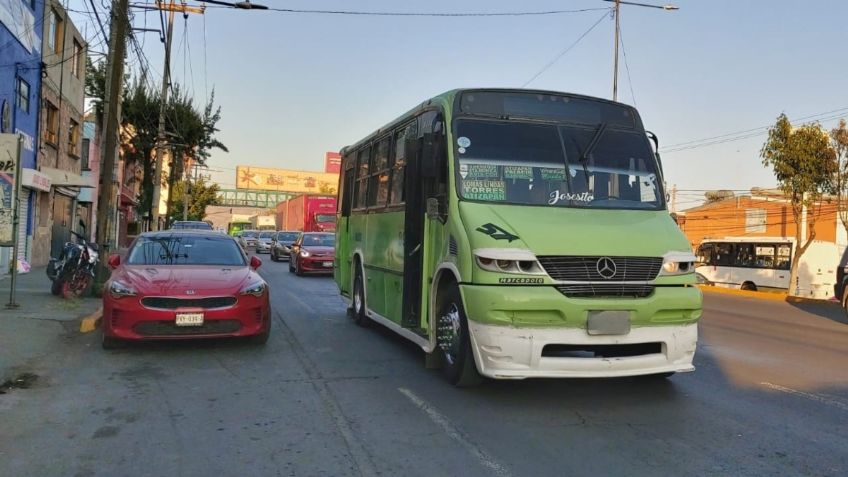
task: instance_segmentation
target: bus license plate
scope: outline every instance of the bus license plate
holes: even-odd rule
[[[631,328],[630,317],[630,311],[589,311],[588,316],[587,329],[588,335],[625,335],[629,333]]]
[[[176,313],[176,326],[202,326],[204,321],[204,317],[203,313]]]
[[[323,266],[326,267],[332,268],[333,266],[333,262],[331,261],[329,262],[323,262]]]

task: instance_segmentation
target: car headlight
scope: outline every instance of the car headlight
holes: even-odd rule
[[[251,284],[241,290],[240,295],[251,295],[257,297],[261,297],[265,292],[267,288],[267,284],[264,281]]]
[[[671,276],[684,275],[694,273],[696,257],[692,253],[684,252],[668,252],[663,258],[662,269],[660,273],[661,276]]]
[[[128,296],[135,296],[136,292],[130,287],[118,281],[113,281],[110,286],[109,290],[111,295],[115,298],[120,298]]]
[[[310,253],[306,250],[301,250],[300,253],[301,257],[309,257],[310,255]]]
[[[501,273],[527,274],[534,275],[543,275],[546,273],[539,263],[534,254],[528,250],[514,249],[479,249],[474,251],[476,262],[480,268],[489,271]]]

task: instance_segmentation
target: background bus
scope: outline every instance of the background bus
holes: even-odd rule
[[[698,261],[696,272],[704,277],[707,281],[716,286],[746,290],[783,290],[793,295],[819,299],[830,299],[833,295],[833,285],[836,279],[835,268],[839,260],[838,248],[835,243],[823,241],[814,241],[802,256],[798,271],[798,283],[790,288],[790,270],[793,258],[794,239],[785,237],[728,237],[720,239],[707,239],[700,244],[696,254]]]

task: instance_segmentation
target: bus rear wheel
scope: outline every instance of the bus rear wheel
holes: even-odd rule
[[[452,285],[442,299],[438,317],[437,330],[437,344],[443,354],[444,372],[449,382],[456,387],[470,387],[478,385],[482,382],[482,376],[478,373],[473,352],[471,346],[469,328],[460,293],[457,285]]]
[[[364,327],[370,325],[370,320],[367,316],[366,309],[364,287],[364,282],[361,270],[359,266],[356,267],[353,289],[353,319],[356,324]]]
[[[741,285],[741,290],[750,291],[757,291],[757,288],[755,284],[751,282],[746,282]]]

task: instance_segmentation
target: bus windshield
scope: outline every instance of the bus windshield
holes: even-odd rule
[[[469,200],[517,204],[577,207],[658,210],[664,207],[663,193],[654,156],[644,135],[637,130],[608,128],[604,125],[594,126],[558,125],[523,122],[461,119],[457,122],[455,151],[458,162],[458,183],[461,196]]]

